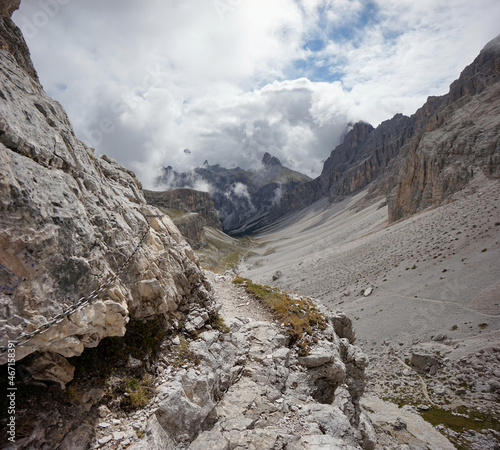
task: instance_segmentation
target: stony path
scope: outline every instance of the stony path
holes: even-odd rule
[[[240,287],[233,285],[231,275],[207,273],[221,305],[220,313],[231,331],[227,333],[210,330],[201,332],[198,339],[190,342],[189,349],[201,359],[199,366],[188,362],[174,369],[166,357],[158,366],[155,386],[156,396],[146,408],[127,415],[99,407],[103,417],[97,428],[95,449],[158,449],[224,450],[235,449],[320,449],[358,449],[363,448],[406,449],[408,443],[426,448],[455,448],[434,427],[423,420],[414,407],[399,408],[380,399],[393,392],[402,399],[409,395],[420,397],[424,407],[435,405],[441,398],[435,381],[426,380],[413,370],[409,370],[398,351],[388,348],[386,353],[373,358],[368,373],[368,396],[360,398],[363,382],[362,368],[366,367],[366,357],[355,347],[329,329],[321,335],[317,346],[308,357],[299,357],[293,348],[289,348],[287,335],[283,327],[273,319],[268,311]],[[478,444],[470,448],[489,448],[493,435],[489,441],[478,435]],[[177,344],[169,344],[168,352],[175,353]],[[356,405],[359,400],[367,412],[361,412]],[[371,421],[380,432],[375,433]],[[450,394],[446,391],[443,400]],[[392,373],[400,375],[391,378]]]
[[[266,321],[274,324],[274,319],[267,309],[258,303],[241,288],[232,284],[232,275],[228,274],[222,275],[207,271],[204,272],[212,283],[215,289],[218,301],[221,305],[221,309],[219,313],[224,319],[237,318],[249,319],[259,321]]]
[[[197,339],[189,343],[189,350],[200,358],[200,365],[187,363],[176,370],[170,364],[159,362],[155,385],[156,395],[148,407],[125,417],[101,408],[104,418],[97,428],[96,442],[93,448],[119,450],[126,449],[190,449],[195,450],[264,449],[360,449],[364,446],[370,447],[376,437],[366,416],[359,410],[358,403],[362,390],[366,357],[345,338],[341,339],[335,331],[352,337],[351,323],[342,315],[333,315],[329,326],[318,335],[318,342],[308,356],[299,356],[294,348],[289,348],[289,338],[283,326],[273,320],[269,313],[240,287],[232,285],[230,276],[207,274],[214,286],[218,300],[222,305],[220,312],[230,330],[229,334],[213,330],[202,331]],[[173,343],[169,352],[175,352],[177,347]]]

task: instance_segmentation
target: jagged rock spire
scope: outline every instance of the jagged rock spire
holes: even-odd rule
[[[280,160],[278,158],[271,156],[271,154],[267,152],[263,155],[262,164],[267,165],[277,165],[281,166],[282,165]]]

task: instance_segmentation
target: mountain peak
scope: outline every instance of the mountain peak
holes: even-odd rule
[[[267,165],[276,165],[280,166],[282,165],[280,160],[278,158],[271,156],[271,154],[267,152],[263,155],[262,164]]]

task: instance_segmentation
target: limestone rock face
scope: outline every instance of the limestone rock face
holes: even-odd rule
[[[191,249],[169,218],[151,218],[152,229],[144,238],[143,245],[134,253],[148,226],[143,214],[160,214],[158,210],[146,204],[138,181],[134,174],[105,156],[97,155],[76,138],[62,106],[48,97],[19,54],[29,58],[20,32],[8,18],[2,18],[0,32],[1,42],[11,42],[15,48],[2,46],[0,53],[0,328],[0,346],[38,328],[99,287],[106,278],[117,273],[129,257],[133,256],[119,277],[85,307],[69,316],[60,317],[60,322],[16,349],[16,360],[36,351],[68,357],[81,354],[85,347],[95,347],[104,336],[124,334],[129,319],[165,315],[168,324],[184,318],[194,310],[205,311],[212,306],[211,286],[203,274]],[[1,354],[0,363],[5,363],[7,355]]]
[[[4,50],[11,54],[15,59],[20,68],[21,68],[33,79],[38,82],[38,76],[33,66],[31,59],[29,50],[21,32],[10,18],[12,11],[9,13],[9,8],[2,3],[0,6],[1,10],[0,19],[0,49]],[[19,6],[19,1],[18,0],[10,3],[17,3]]]
[[[389,201],[389,220],[394,221],[405,217],[432,205],[439,204],[464,187],[476,174],[481,172],[488,177],[500,178],[500,122],[498,112],[500,105],[500,35],[487,45],[473,63],[464,70],[459,78],[451,85],[449,94],[442,98],[440,107],[434,110],[431,120],[427,120],[427,126],[410,141],[404,150],[406,156],[398,175],[397,186]]]
[[[211,227],[222,231],[222,226],[210,194],[192,189],[176,189],[169,191],[153,191],[143,190],[144,196],[149,204],[157,207],[162,211],[170,216],[175,224],[191,246],[195,249],[207,246],[207,242],[204,229],[206,227]]]

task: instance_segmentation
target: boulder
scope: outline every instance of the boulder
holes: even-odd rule
[[[282,272],[278,270],[278,271],[275,272],[272,277],[272,281],[275,281],[281,278],[283,274]]]
[[[429,372],[432,370],[435,375],[437,369],[440,365],[440,361],[438,357],[429,354],[423,353],[413,353],[410,360],[410,364],[414,367],[424,372]]]

